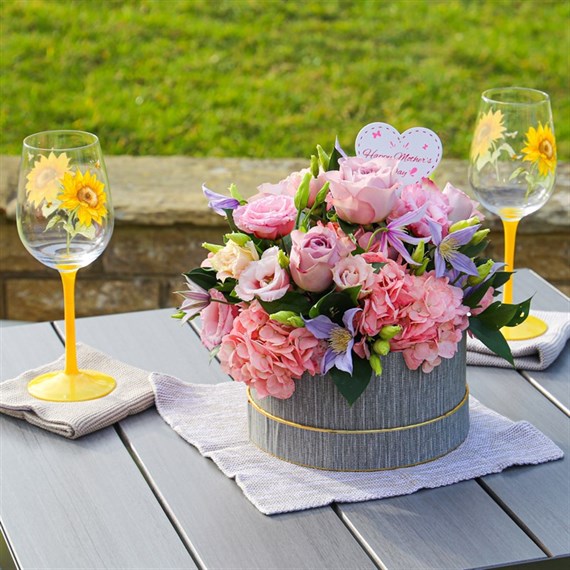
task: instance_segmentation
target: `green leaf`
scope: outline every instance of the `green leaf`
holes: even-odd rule
[[[358,296],[362,288],[362,284],[357,286],[349,287],[342,290],[342,292],[347,293],[350,297],[354,305],[354,306],[358,306]]]
[[[266,301],[259,301],[262,306],[267,313],[270,314],[276,313],[284,310],[288,311],[292,311],[298,314],[307,314],[311,306],[309,299],[302,293],[295,291],[288,291],[284,296],[279,299],[270,302]]]
[[[357,301],[353,300],[354,292],[347,289],[342,291],[331,291],[325,295],[320,299],[310,308],[309,315],[312,319],[317,316],[323,314],[340,323],[342,322],[342,316],[344,315],[345,311],[358,305]]]
[[[469,329],[473,334],[477,338],[494,353],[508,361],[512,365],[514,366],[514,360],[509,346],[500,331],[493,327],[487,325],[478,317],[469,317]]]
[[[86,226],[81,224],[77,224],[75,228],[75,235],[79,234],[84,236],[85,237],[90,240],[94,239],[96,233],[96,229],[93,225],[89,226]]]
[[[232,183],[229,188],[229,190],[231,197],[237,200],[242,204],[246,203],[245,199],[238,190],[236,185],[234,184],[236,183]]]
[[[53,227],[58,223],[63,221],[63,218],[59,215],[55,215],[49,220],[44,231],[47,231]]]
[[[372,377],[372,369],[368,361],[357,356],[353,353],[352,357],[353,363],[353,371],[352,375],[346,372],[340,370],[335,367],[330,370],[331,376],[338,390],[351,406],[356,401],[368,386]]]
[[[512,319],[507,323],[503,326],[513,327],[518,325],[525,321],[528,316],[530,312],[531,297],[525,301],[516,305],[517,309]]]
[[[329,156],[320,145],[317,145],[317,151],[320,164],[325,172],[329,170],[330,158]]]
[[[350,235],[354,233],[359,227],[358,225],[349,223],[339,218],[338,217],[338,222],[341,228],[345,234]]]
[[[385,266],[387,262],[372,262],[371,264],[374,270],[374,273],[378,274],[380,270]]]
[[[494,273],[492,277],[492,285],[494,288],[498,288],[507,283],[513,273],[514,272],[501,271],[497,271],[499,272]]]
[[[515,315],[517,311],[517,306],[509,304],[503,304],[497,301],[487,307],[487,309],[478,315],[480,321],[484,322],[489,327],[497,330],[510,321]]]
[[[458,251],[463,254],[470,258],[474,258],[479,256],[485,249],[489,245],[489,240],[484,239],[477,244],[473,245],[474,244],[468,244],[464,246],[460,247]]]
[[[332,170],[339,170],[339,159],[343,157],[342,156],[338,151],[334,145],[331,153],[328,168],[327,170],[331,171]]]
[[[195,268],[188,272],[183,274],[186,276],[193,282],[207,291],[208,290],[214,287],[218,284],[216,277],[216,273],[214,270],[203,268]]]

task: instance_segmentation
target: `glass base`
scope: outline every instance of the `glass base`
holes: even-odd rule
[[[67,374],[63,371],[57,371],[44,374],[32,379],[28,384],[28,392],[35,398],[48,401],[63,402],[74,402],[98,399],[112,392],[116,386],[115,379],[105,374],[91,370],[80,370],[78,374]]]
[[[542,320],[537,317],[530,315],[524,322],[514,327],[502,327],[501,332],[506,340],[525,340],[538,337],[544,334],[548,329],[548,325]]]

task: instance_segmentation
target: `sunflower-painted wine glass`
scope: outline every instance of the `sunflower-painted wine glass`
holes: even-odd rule
[[[89,132],[61,130],[42,132],[28,136],[24,141],[20,170],[17,205],[17,225],[20,238],[28,251],[43,264],[59,271],[63,283],[65,326],[65,369],[41,375],[29,381],[28,390],[31,395],[42,400],[71,402],[95,399],[106,395],[114,389],[116,384],[114,378],[93,370],[80,370],[77,364],[75,326],[75,302],[74,293],[76,273],[99,257],[109,242],[113,229],[113,212],[106,171],[98,138]]]
[[[513,271],[516,234],[519,221],[540,208],[547,202],[554,188],[557,161],[555,137],[549,96],[543,92],[528,88],[510,87],[489,89],[482,94],[477,121],[471,146],[469,176],[470,183],[477,197],[484,206],[502,219],[505,237],[505,263],[507,271]],[[529,316],[521,325],[501,330],[507,340],[522,340],[539,336],[547,330],[547,325],[537,317]],[[504,286],[504,303],[512,303],[513,288],[512,279]]]

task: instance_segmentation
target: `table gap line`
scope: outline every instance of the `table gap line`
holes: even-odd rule
[[[540,540],[515,512],[511,510],[508,506],[494,490],[481,478],[476,478],[475,481],[497,504],[505,513],[528,537],[531,540],[535,543],[537,547],[541,549],[548,558],[553,558],[553,554]]]
[[[176,516],[170,507],[165,497],[161,494],[152,477],[130,442],[128,437],[119,422],[113,426],[117,434],[157,501],[160,507],[163,511],[183,544],[189,555],[199,570],[206,570],[206,565],[197,552]]]
[[[554,405],[562,411],[566,416],[570,417],[570,410],[538,382],[531,377],[527,371],[518,371],[525,381],[529,383],[532,387],[538,391],[545,397]]]
[[[5,563],[5,569],[3,566],[3,570],[20,570],[22,566],[19,561],[15,551],[11,544],[6,531],[1,521],[0,522],[0,554],[4,555],[6,556],[0,556],[0,561]]]
[[[336,514],[338,518],[365,553],[369,557],[373,564],[379,568],[379,570],[388,570],[386,565],[381,560],[372,547],[368,544],[366,540],[359,532],[349,519],[342,511],[338,503],[332,503],[330,506],[332,511]]]

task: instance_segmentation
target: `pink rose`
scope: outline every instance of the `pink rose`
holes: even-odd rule
[[[370,160],[362,158],[341,158],[339,162],[340,170],[327,172],[325,177],[330,183],[329,201],[334,207],[339,217],[345,221],[364,225],[385,220],[396,203],[396,191],[399,185],[396,174],[397,160],[377,158]]]
[[[286,270],[280,266],[278,258],[279,248],[275,246],[264,251],[260,260],[250,262],[246,269],[242,271],[235,289],[236,294],[244,301],[250,301],[257,297],[264,301],[273,301],[282,297],[288,290],[290,286],[290,279]]]
[[[334,267],[332,271],[333,280],[339,289],[343,289],[356,286],[361,285],[360,298],[365,296],[371,292],[376,282],[376,275],[372,266],[366,262],[364,258],[360,255],[349,255],[338,262]]]
[[[319,223],[306,233],[296,230],[291,233],[292,247],[290,258],[290,269],[293,279],[298,286],[308,291],[317,292],[323,291],[330,286],[333,280],[332,270],[340,260],[348,255],[355,247],[347,236],[330,223],[326,225]]]
[[[293,230],[297,214],[297,210],[292,197],[284,195],[263,195],[248,203],[235,209],[233,213],[234,221],[238,228],[247,233],[254,234],[257,238],[274,240],[289,234]]]
[[[446,198],[449,204],[450,208],[448,215],[449,222],[452,224],[461,220],[466,220],[475,216],[482,222],[485,218],[483,214],[476,209],[480,206],[477,202],[470,199],[466,194],[449,183],[447,183],[442,193]]]
[[[390,214],[388,219],[393,220],[398,218],[409,212],[416,211],[428,202],[428,205],[425,216],[418,222],[414,223],[409,226],[416,236],[425,237],[430,237],[431,233],[427,221],[427,217],[446,228],[449,226],[448,215],[450,208],[447,200],[437,186],[430,180],[426,178],[422,178],[420,182],[408,185],[403,188],[394,208]]]
[[[222,293],[215,289],[210,289],[209,293],[212,300],[208,306],[201,311],[200,315],[202,322],[202,327],[200,332],[200,336],[203,344],[210,350],[221,344],[224,337],[231,331],[234,319],[240,311],[236,305],[228,305]],[[224,301],[222,303],[215,301]]]
[[[258,186],[259,192],[263,194],[282,195],[286,195],[294,197],[306,173],[310,171],[307,167],[297,172],[293,172],[286,178],[275,184],[269,183],[265,183]],[[309,186],[309,194],[308,207],[312,207],[314,203],[317,194],[322,188],[326,182],[324,172],[320,172],[317,178],[312,177]]]
[[[271,396],[282,399],[290,398],[295,389],[295,378],[300,378],[306,370],[311,375],[317,374],[320,370],[322,358],[325,350],[324,344],[313,336],[305,327],[293,328],[272,320],[257,301],[253,301],[247,309],[243,310],[235,320],[231,332],[224,337],[219,354],[222,369],[237,381],[243,382],[255,389],[258,397]]]

